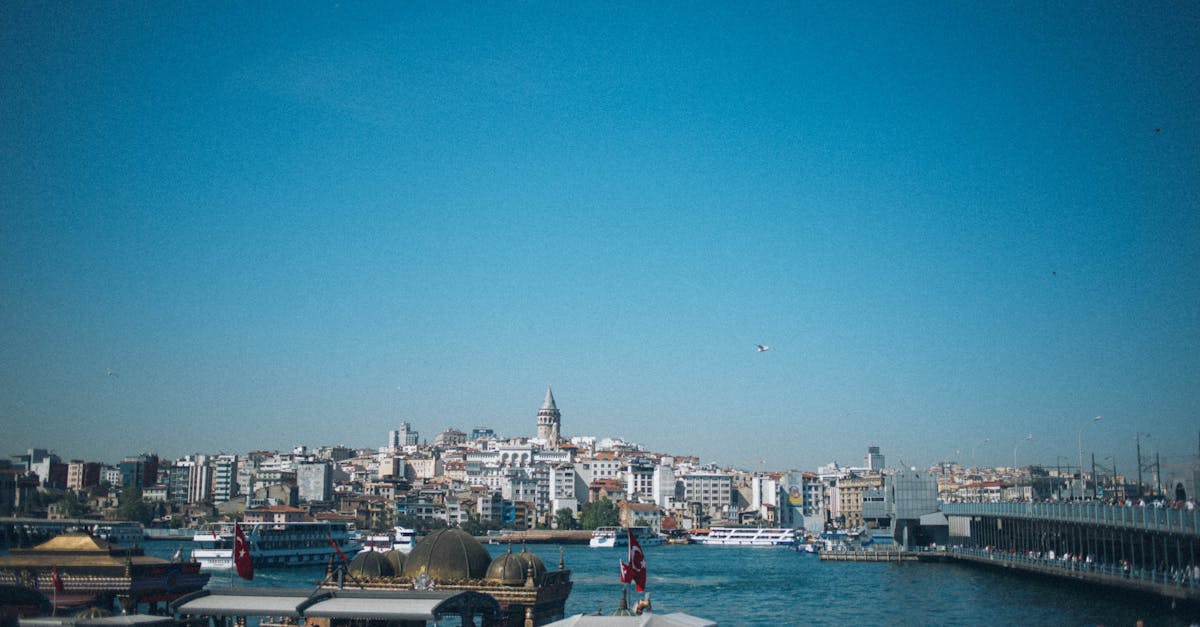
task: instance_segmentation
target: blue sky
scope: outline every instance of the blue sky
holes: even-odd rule
[[[1194,459],[1200,423],[1200,10],[1196,3],[929,3],[910,6],[832,3],[319,3],[7,3],[0,7],[0,357],[7,366],[0,401],[8,455],[37,445],[70,457],[113,461],[140,450],[169,455],[329,444],[378,447],[402,419],[430,438],[446,427],[490,426],[503,435],[532,435],[546,383],[553,383],[566,435],[621,436],[661,450],[744,467],[812,468],[830,461],[859,464],[868,444],[911,466],[948,458],[991,464],[1023,463],[1075,463],[1081,428],[1085,450],[1132,474],[1135,432],[1167,462]]]

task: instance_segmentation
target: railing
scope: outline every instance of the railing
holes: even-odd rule
[[[994,562],[999,562],[1041,571],[1057,571],[1065,575],[1092,575],[1115,580],[1127,580],[1149,584],[1171,586],[1200,594],[1200,566],[1193,566],[1188,568],[1164,570],[1145,569],[1116,564],[1089,562],[1080,560],[1030,556],[1024,553],[1009,553],[1004,551],[957,547],[947,548],[948,555],[961,555]]]
[[[1150,506],[1119,506],[1094,503],[1048,503],[1015,502],[1011,503],[945,503],[940,505],[940,511],[947,515],[976,516],[992,516],[1102,525],[1114,527],[1200,536],[1200,509],[1178,509]]]

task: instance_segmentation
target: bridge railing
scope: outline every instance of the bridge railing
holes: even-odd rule
[[[1089,573],[1117,579],[1124,579],[1171,586],[1193,590],[1200,590],[1200,567],[1196,566],[1181,569],[1159,570],[1136,568],[1123,565],[1091,562],[1074,559],[1060,559],[1016,553],[963,547],[950,547],[946,552],[953,554],[972,556],[978,558],[1047,570],[1057,570],[1066,573]]]
[[[1115,527],[1190,535],[1200,535],[1200,509],[1191,510],[1149,506],[1120,506],[1097,503],[1052,503],[1010,502],[1006,503],[944,503],[939,507],[942,513],[948,515],[979,516],[994,516],[1104,525]]]

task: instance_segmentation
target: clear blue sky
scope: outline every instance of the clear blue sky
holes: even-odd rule
[[[553,384],[566,435],[622,436],[652,448],[745,467],[810,468],[832,461],[857,465],[870,444],[880,445],[892,466],[946,459],[1008,465],[1020,440],[1019,462],[1076,463],[1081,428],[1084,448],[1133,473],[1134,432],[1149,432],[1144,448],[1176,462],[1196,453],[1200,417],[1200,5],[1194,2],[1132,3],[412,3],[60,3],[0,2],[0,410],[7,456],[36,445],[68,457],[112,461],[143,450],[167,455],[332,444],[379,446],[402,419],[430,438],[446,427],[490,426],[503,436],[532,435],[547,381]]]

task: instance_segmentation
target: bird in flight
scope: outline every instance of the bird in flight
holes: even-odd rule
[[[770,350],[770,347],[765,345],[760,344],[756,344],[756,351],[759,352],[764,352]]]
[[[115,377],[117,376],[117,372],[111,368],[107,368],[106,371],[106,375],[110,377]]]

